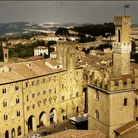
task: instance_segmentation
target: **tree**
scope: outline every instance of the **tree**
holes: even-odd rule
[[[0,47],[0,61],[3,61],[3,49],[1,44]]]
[[[58,28],[55,34],[56,35],[61,35],[68,36],[69,34],[68,29],[64,28]]]

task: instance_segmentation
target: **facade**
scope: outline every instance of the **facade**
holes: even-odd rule
[[[34,49],[34,56],[40,56],[40,55],[44,56],[44,54],[48,55],[48,48],[44,46],[39,46],[35,48]]]
[[[92,68],[89,72],[88,93],[88,129],[93,130],[99,130],[107,136],[105,137],[112,138],[119,137],[124,133],[132,128],[137,126],[138,124],[136,121],[138,120],[138,103],[137,105],[138,97],[137,89],[138,87],[138,66],[135,64],[130,64],[130,54],[131,50],[130,33],[131,17],[129,16],[116,16],[114,17],[115,29],[115,36],[116,40],[113,44],[113,64],[112,71],[92,70]]]
[[[36,130],[43,125],[48,126],[52,123],[62,122],[64,120],[79,114],[83,114],[85,109],[85,94],[83,91],[83,67],[77,67],[76,69],[75,62],[75,55],[73,47],[73,44],[65,43],[59,43],[57,47],[57,51],[60,55],[57,55],[57,60],[52,59],[48,60],[41,59],[43,60],[30,61],[15,63],[10,64],[6,63],[8,70],[0,73],[0,92],[1,90],[0,97],[1,97],[0,112],[1,123],[0,128],[0,138],[13,138],[21,137],[28,133],[31,130],[35,131]],[[1,67],[0,68],[5,69]]]

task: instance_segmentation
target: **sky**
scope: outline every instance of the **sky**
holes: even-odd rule
[[[130,7],[126,9],[126,14],[132,16],[132,23],[134,24],[138,24],[138,1],[114,1],[116,0],[110,1],[112,0],[104,1],[105,0],[99,1],[92,1],[94,0],[88,1],[83,1],[85,0],[77,1],[48,1],[29,1],[25,0],[23,1],[15,0],[17,1],[10,0],[12,1],[0,1],[0,23],[17,22],[25,22],[46,23],[50,22],[59,23],[77,23],[81,24],[82,23],[101,24],[106,23],[113,22],[114,16],[117,15],[124,15],[124,7],[122,7],[126,4],[130,4]]]

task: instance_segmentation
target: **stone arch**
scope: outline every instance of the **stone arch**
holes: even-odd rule
[[[39,116],[39,125],[41,126],[45,125],[46,127],[46,113],[43,111],[42,111]]]
[[[34,130],[35,132],[36,128],[36,121],[34,116],[32,114],[28,119],[28,123],[27,121],[28,127],[28,132],[32,130]]]
[[[14,138],[15,136],[15,129],[13,128],[11,132],[11,138]]]
[[[9,131],[7,129],[5,133],[5,138],[9,138]]]
[[[22,133],[21,130],[21,126],[19,126],[17,130],[18,135],[19,137]]]
[[[50,117],[49,115],[50,121],[50,123],[57,123],[57,112],[55,108],[52,108],[50,111]]]

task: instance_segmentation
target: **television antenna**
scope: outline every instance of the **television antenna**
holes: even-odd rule
[[[124,16],[126,16],[126,9],[130,7],[130,4],[126,4],[122,7],[124,7]]]

